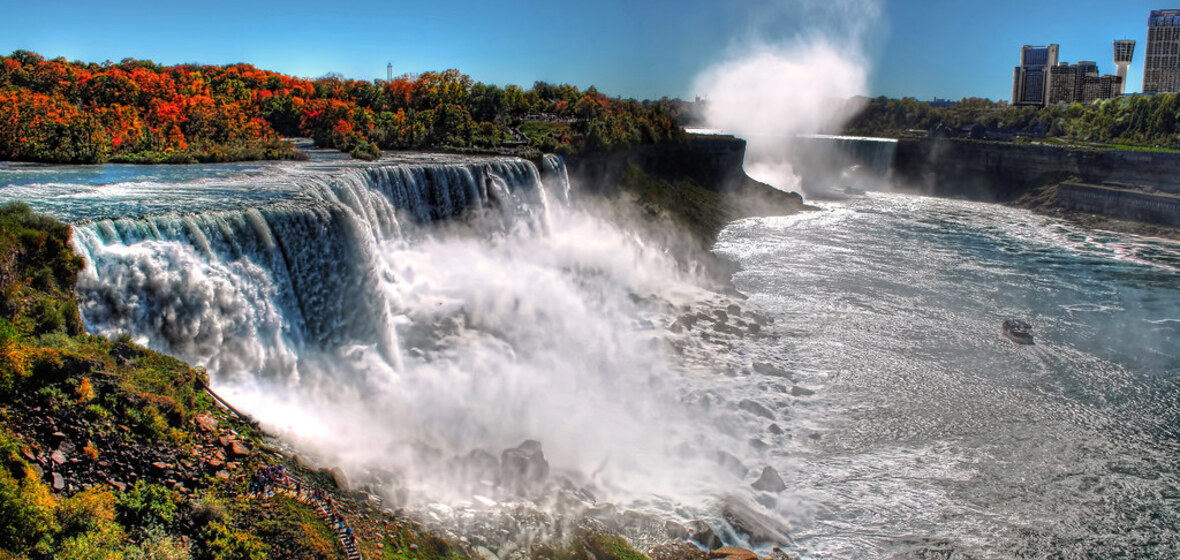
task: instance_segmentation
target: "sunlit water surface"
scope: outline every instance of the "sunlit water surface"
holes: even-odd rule
[[[872,193],[796,216],[738,221],[724,230],[714,250],[739,264],[734,285],[773,320],[759,336],[733,336],[702,330],[672,335],[670,327],[690,313],[713,314],[729,302],[693,292],[685,279],[627,234],[576,213],[550,208],[548,232],[470,237],[373,238],[396,334],[401,363],[368,365],[392,389],[388,402],[457,402],[452,416],[476,427],[455,440],[482,439],[506,446],[539,432],[556,468],[598,469],[609,452],[618,499],[664,516],[719,518],[686,489],[752,494],[748,484],[765,464],[778,468],[789,490],[762,503],[790,526],[794,550],[809,558],[1180,558],[1180,346],[1180,248],[1164,242],[1087,232],[1024,211],[958,201]],[[166,337],[149,316],[118,321],[86,309],[88,325],[110,335],[125,331],[211,369],[224,389],[278,428],[308,411],[273,413],[270,397],[298,405],[315,395],[305,363],[314,363],[312,350],[286,338],[292,320],[273,286],[279,272],[241,265],[236,251],[217,252],[166,236],[165,242],[138,242],[133,252],[112,241],[88,243],[114,265],[133,256],[145,272],[169,279],[199,269],[192,282],[211,285],[242,302],[194,307],[192,321],[221,328],[215,345]],[[348,198],[333,199],[321,178],[355,164],[320,157],[311,162],[168,167],[0,165],[0,200],[21,200],[73,222],[180,212],[232,213],[244,210],[324,204],[361,208]],[[745,479],[682,461],[677,436],[701,450],[728,450],[752,469]],[[374,402],[374,421],[356,426],[357,437],[376,449],[402,438],[385,410],[419,413],[424,408]],[[425,381],[485,370],[504,379],[505,393],[466,393],[460,385]],[[1001,336],[998,325],[1011,315],[1032,323],[1037,345],[1019,347]],[[287,395],[251,392],[249,380],[273,369]],[[456,422],[442,414],[413,419],[444,435]],[[410,165],[462,163],[461,157],[407,155]],[[276,325],[243,329],[237,314],[272,318]],[[162,284],[154,288],[162,302],[192,299]],[[580,394],[530,396],[535,388],[576,387]],[[113,289],[117,276],[89,278],[90,291]],[[740,408],[747,399],[769,408],[772,420]],[[480,411],[497,407],[515,411],[490,422]],[[772,364],[790,379],[759,372],[756,363]],[[343,426],[329,440],[352,429],[340,411],[328,410]],[[629,474],[626,456],[651,472]],[[177,218],[188,228],[201,229],[205,221]],[[645,343],[646,337],[663,338],[666,350]],[[355,454],[361,448],[347,440],[335,444]],[[367,399],[383,395],[381,385],[367,388]],[[647,409],[662,410],[665,420],[654,423]],[[331,261],[327,270],[364,267]],[[531,427],[518,421],[524,412],[536,417]],[[294,231],[290,243],[315,241]],[[465,321],[475,310],[487,325]],[[564,319],[535,325],[538,315]],[[647,378],[668,375],[660,386]]]
[[[1174,558],[1180,556],[1180,272],[1180,247],[1168,243],[1078,230],[1051,219],[1000,206],[899,195],[874,194],[826,204],[823,211],[790,217],[743,220],[727,227],[715,249],[740,263],[736,287],[781,321],[778,347],[753,350],[772,353],[817,394],[791,410],[796,437],[776,450],[785,480],[801,499],[794,527],[799,546],[807,557],[1036,558]],[[1000,322],[1013,315],[1034,325],[1035,346],[1017,346],[1000,335]]]

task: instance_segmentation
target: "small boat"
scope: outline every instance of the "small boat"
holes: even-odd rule
[[[1034,340],[1031,331],[1031,325],[1019,319],[1010,318],[1003,321],[1002,326],[1002,334],[1017,344],[1028,345],[1034,344]]]

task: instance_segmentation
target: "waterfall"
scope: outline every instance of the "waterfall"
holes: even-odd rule
[[[383,245],[404,243],[415,227],[494,212],[502,229],[519,224],[542,230],[548,210],[544,186],[536,167],[524,160],[494,160],[482,164],[351,167],[291,179],[299,182],[299,197],[258,208],[100,220],[75,226],[75,247],[88,263],[79,280],[78,294],[83,318],[90,333],[109,335],[127,333],[146,344],[210,369],[217,377],[260,374],[273,377],[294,376],[296,358],[306,348],[327,349],[349,344],[375,344],[383,356],[396,363],[394,327],[381,290],[384,271],[375,252]]]
[[[804,190],[812,196],[842,195],[847,192],[885,190],[889,188],[893,162],[897,141],[892,139],[859,137],[813,135],[799,137],[793,140],[790,147],[792,165],[801,178]]]
[[[709,387],[720,359],[732,371],[745,370],[750,359],[731,350],[758,315],[713,291],[658,244],[646,242],[626,221],[573,206],[563,159],[547,155],[539,160],[472,158],[390,164],[292,164],[233,185],[209,184],[217,199],[203,198],[201,185],[119,184],[121,209],[133,204],[135,188],[148,189],[162,198],[153,207],[167,207],[173,189],[186,193],[169,213],[78,221],[73,243],[86,262],[76,290],[87,331],[110,337],[127,334],[138,342],[207,369],[215,389],[314,464],[342,467],[355,485],[417,512],[456,507],[447,524],[471,520],[470,504],[502,504],[507,517],[523,497],[559,520],[605,501],[680,520],[714,516],[718,496],[752,493],[743,465],[765,460],[742,434],[762,430],[763,417],[720,402],[747,399],[738,387],[724,397]],[[540,441],[553,473],[538,487],[498,469],[500,453],[527,440]],[[71,200],[79,194],[101,198],[105,187],[64,189]],[[87,217],[103,210],[48,195],[54,205],[77,204]],[[520,536],[485,526],[496,539]]]

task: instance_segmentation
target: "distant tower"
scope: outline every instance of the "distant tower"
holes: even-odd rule
[[[1149,17],[1142,93],[1171,93],[1180,91],[1180,10],[1152,10]]]
[[[393,67],[391,62],[387,64],[387,81],[392,81],[393,79]],[[1133,40],[1132,42],[1132,47],[1133,45]]]
[[[1047,46],[1023,46],[1021,52],[1021,65],[1014,68],[1012,105],[1021,105],[1046,106],[1048,102],[1051,89],[1051,74],[1050,69],[1057,65],[1059,48],[1059,44],[1051,44]]]
[[[1128,68],[1132,62],[1136,41],[1132,40],[1116,40],[1113,44],[1114,63],[1117,69],[1116,74],[1120,82],[1117,95],[1121,96],[1125,94],[1126,81]]]

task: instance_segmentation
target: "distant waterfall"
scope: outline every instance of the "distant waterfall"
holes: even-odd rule
[[[894,139],[817,135],[796,138],[791,144],[791,158],[793,166],[802,179],[804,191],[813,196],[841,194],[849,190],[883,190],[888,189],[897,143]]]

